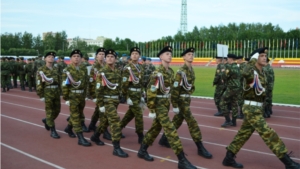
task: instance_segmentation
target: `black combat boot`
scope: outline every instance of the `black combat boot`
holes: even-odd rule
[[[164,133],[159,141],[159,144],[162,146],[169,148],[171,147],[168,141],[166,136],[165,135]]]
[[[23,86],[25,85],[21,86],[21,90],[24,91],[25,91],[25,86]]]
[[[88,128],[90,131],[95,131],[96,129],[96,125],[97,121],[95,122],[96,121],[91,121]]]
[[[272,107],[272,103],[269,107],[269,111],[271,115],[273,114]]]
[[[228,114],[226,117],[225,115],[225,122],[220,126],[223,127],[227,127],[232,125],[232,123]]]
[[[77,136],[73,133],[72,128],[74,128],[70,125],[66,125],[68,126],[63,130],[67,133],[68,133],[69,137],[74,138]]]
[[[83,133],[84,132],[90,132],[90,131],[85,124],[85,122],[83,120],[81,123]]]
[[[56,139],[59,139],[60,137],[56,131],[55,126],[51,127],[50,126],[51,131],[50,136]]]
[[[218,112],[215,113],[214,116],[223,116],[223,112],[222,114],[221,110],[219,106],[217,106]]]
[[[236,117],[232,117],[232,125],[230,125],[235,127],[236,125]]]
[[[196,145],[198,149],[198,155],[199,155],[205,158],[210,159],[212,158],[212,154],[207,151],[203,145],[201,141],[197,142],[195,142]]]
[[[43,118],[42,121],[44,123],[45,127],[45,129],[49,131],[50,129],[51,128],[47,125],[46,120],[46,118]]]
[[[124,158],[128,157],[128,154],[123,151],[120,146],[120,142],[118,141],[114,141],[112,142],[113,144],[114,150],[113,151],[113,155]]]
[[[196,169],[196,167],[189,162],[186,158],[183,151],[181,152],[177,155],[178,159],[178,169]]]
[[[241,109],[240,112],[238,116],[236,117],[239,119],[243,119],[244,117],[243,111]]]
[[[125,138],[125,136],[121,131],[121,138]]]
[[[78,132],[80,133],[76,133],[78,138],[78,145],[87,146],[91,146],[91,143],[87,141],[84,137],[82,132]]]
[[[145,144],[141,144],[141,146],[138,152],[137,156],[140,158],[142,158],[147,161],[154,161],[153,157],[149,155],[147,151],[148,145]]]
[[[108,130],[107,127],[103,134],[103,138],[108,140],[112,140],[111,135]]]
[[[138,137],[138,143],[141,144],[143,140],[144,136],[144,134],[142,133],[137,133]]]
[[[69,121],[70,120],[70,116],[65,120]]]
[[[264,117],[266,118],[270,118],[270,114],[268,106],[265,106]]]
[[[288,154],[285,154],[283,158],[280,158],[281,162],[284,163],[286,169],[300,169],[300,164],[295,162],[290,158]]]
[[[91,136],[90,140],[94,142],[98,145],[101,146],[105,145],[104,142],[101,141],[99,137],[100,137],[101,134],[99,132],[95,131],[93,135]]]
[[[235,154],[228,150],[226,154],[226,156],[223,161],[222,164],[225,166],[230,166],[234,168],[243,168],[243,165],[239,163],[238,163],[234,160],[235,156]]]
[[[6,92],[6,90],[4,86],[2,92]]]
[[[13,88],[8,85],[7,86],[7,91],[9,91],[11,89]]]
[[[29,88],[29,92],[32,92],[32,88]]]

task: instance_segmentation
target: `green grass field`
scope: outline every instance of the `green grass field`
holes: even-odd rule
[[[292,69],[274,68],[275,76],[275,81],[273,93],[273,103],[295,104],[300,105],[300,70],[298,69]],[[202,96],[213,97],[215,87],[212,87],[212,84],[215,72],[216,67],[194,67],[194,68],[196,75],[196,81],[195,83],[196,89],[193,95],[196,96]],[[176,72],[178,68],[178,66],[172,66],[173,70]]]

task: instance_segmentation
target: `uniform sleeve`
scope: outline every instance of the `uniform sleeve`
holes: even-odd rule
[[[122,95],[127,98],[127,94],[129,83],[129,78],[128,80],[129,76],[129,70],[125,67],[122,74]]]
[[[216,70],[214,79],[213,84],[213,85],[217,85],[221,79],[221,75],[223,75],[221,73],[220,66],[218,65]]]
[[[149,108],[150,112],[154,113],[155,111],[155,106],[156,108],[155,102],[156,100],[157,90],[155,86],[155,84],[157,77],[156,72],[154,73],[150,76],[150,82],[148,83],[147,90],[147,107]]]
[[[244,79],[245,79],[247,84],[249,84],[253,82],[254,74],[254,66],[255,62],[254,64],[252,63],[251,65],[250,61],[248,64],[246,64],[242,72],[242,75]]]
[[[179,96],[181,88],[180,84],[181,80],[181,75],[178,71],[175,76],[175,80],[172,88],[171,95],[171,102],[174,108],[177,108],[178,106]]]
[[[95,71],[94,72],[94,67],[92,67],[89,78],[89,93],[91,97],[92,95],[92,98],[96,98],[95,91],[95,87],[96,79],[94,79]]]
[[[67,101],[68,99],[69,101],[69,85],[66,84],[66,82],[67,76],[65,72],[63,70],[62,79],[62,84],[61,82],[62,89],[63,99]]]
[[[36,80],[36,85],[37,95],[41,98],[45,97],[44,96],[44,90],[45,84],[46,83],[42,82],[42,79],[40,75],[39,74],[40,68],[37,72],[36,78],[37,82]]]
[[[96,103],[99,107],[103,107],[104,105],[104,86],[102,84],[102,78],[101,74],[98,74],[97,78],[96,79],[96,85],[95,90],[96,94],[95,94],[97,98],[97,102]]]

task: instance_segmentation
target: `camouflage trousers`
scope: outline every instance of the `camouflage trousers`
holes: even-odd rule
[[[20,85],[24,87],[25,87],[25,74],[21,73],[19,75]]]
[[[177,130],[181,125],[183,122],[183,120],[186,120],[187,126],[188,124],[189,131],[191,135],[194,142],[197,142],[202,141],[202,135],[199,127],[197,122],[193,116],[190,109],[190,105],[191,99],[189,98],[184,97],[180,97],[179,102],[180,102],[179,111],[180,109],[179,113],[174,116],[172,122]]]
[[[17,74],[16,73],[13,77],[13,82],[14,86],[17,86],[17,79],[19,75]]]
[[[109,124],[111,131],[112,141],[120,141],[121,137],[121,131],[120,118],[117,112],[117,108],[119,103],[119,100],[117,99],[114,101],[105,102],[104,107],[105,105],[105,113],[100,112],[101,115],[99,115],[100,117],[100,125],[96,128],[97,132],[102,133],[106,130]],[[104,116],[101,118],[102,114]]]
[[[11,76],[7,75],[1,75],[1,87],[4,88],[9,87],[10,81],[9,77]]]
[[[97,123],[97,122],[99,118],[100,113],[102,114],[104,114],[100,112],[99,108],[99,106],[96,106],[93,114],[91,118],[91,122]]]
[[[266,97],[265,102],[265,106],[270,107],[272,106],[272,100],[273,94],[273,90],[266,90]]]
[[[220,107],[220,104],[222,96],[224,90],[224,86],[222,85],[217,85],[215,89],[214,96],[214,98],[215,104],[217,108]]]
[[[144,137],[143,142],[143,144],[150,145],[152,145],[154,141],[160,132],[163,127],[163,129],[165,134],[170,145],[172,149],[176,155],[183,151],[183,148],[176,129],[174,125],[170,120],[168,114],[170,106],[170,104],[169,99],[165,98],[156,98],[155,104],[157,105],[155,109],[156,117],[153,121],[151,128],[148,131]]]
[[[32,75],[28,74],[27,75],[28,86],[31,90],[32,87],[34,87],[35,81],[34,77]]]
[[[239,95],[238,101],[238,105],[241,110],[244,104],[243,93],[244,92],[241,92],[237,95]],[[241,91],[244,89],[239,90]]]
[[[123,118],[120,123],[122,128],[126,127],[127,124],[134,118],[135,118],[135,123],[136,133],[143,133],[144,128],[143,119],[143,113],[141,108],[139,104],[140,102],[140,98],[131,98],[133,105],[130,105],[128,110]]]
[[[240,89],[231,89],[227,88],[223,94],[222,97],[220,105],[221,111],[225,117],[226,116],[229,115],[230,112],[228,108],[228,105],[231,104],[232,112],[232,117],[235,118],[237,117],[238,109],[238,101],[239,97]]]
[[[85,117],[83,112],[85,105],[85,98],[82,94],[74,93],[70,93],[71,96],[69,102],[70,100],[70,108],[69,106],[70,114],[70,118],[68,124],[72,126],[73,126],[74,131],[77,133],[82,132],[82,127],[81,123],[83,119],[84,122]]]
[[[235,154],[237,154],[242,147],[250,137],[255,130],[258,133],[265,143],[270,149],[278,158],[282,158],[287,152],[287,148],[274,130],[268,126],[263,116],[263,111],[262,107],[247,105],[243,105],[244,119],[240,129],[237,134],[234,138],[233,140],[227,148],[227,150],[229,150]]]
[[[58,88],[52,89],[54,88],[45,88],[44,93],[45,101],[46,119],[47,125],[50,127],[54,127],[55,125],[54,121],[58,116],[60,112],[61,108],[60,91]]]

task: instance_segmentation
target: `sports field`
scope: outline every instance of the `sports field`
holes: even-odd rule
[[[290,69],[278,68],[274,68],[275,76],[275,81],[273,93],[273,103],[295,104],[300,105],[300,69]],[[194,67],[194,70],[196,74],[196,89],[193,95],[196,96],[202,96],[213,97],[215,87],[211,86],[213,81],[216,68],[214,67]],[[177,66],[176,66],[172,67],[175,73],[179,67]]]

